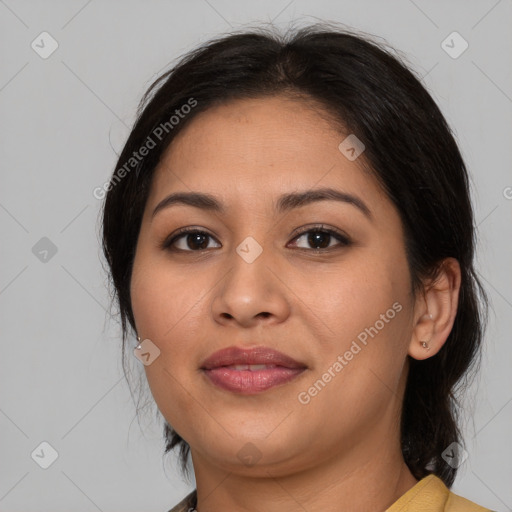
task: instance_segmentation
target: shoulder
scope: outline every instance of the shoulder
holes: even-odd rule
[[[197,502],[196,499],[196,489],[190,493],[181,501],[170,510],[167,512],[191,512],[195,511],[195,507]]]

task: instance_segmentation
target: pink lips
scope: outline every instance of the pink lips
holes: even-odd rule
[[[201,368],[210,381],[217,386],[230,391],[245,394],[255,394],[290,381],[307,369],[305,365],[278,351],[265,347],[258,347],[251,349],[244,349],[236,347],[230,347],[214,353],[203,362]]]

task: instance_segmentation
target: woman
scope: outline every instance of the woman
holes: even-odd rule
[[[123,331],[123,353],[131,329],[139,342],[133,353],[142,361],[153,397],[165,420],[166,452],[179,447],[184,474],[191,455],[197,489],[171,510],[210,512],[230,510],[391,511],[488,511],[449,491],[464,457],[453,388],[478,363],[487,299],[474,271],[474,223],[466,169],[456,143],[437,105],[412,72],[384,46],[352,32],[324,25],[310,27],[282,36],[262,30],[224,36],[191,52],[149,88],[108,187],[103,214],[103,246],[120,309]]]

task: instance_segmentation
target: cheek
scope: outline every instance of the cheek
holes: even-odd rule
[[[333,420],[324,426],[336,437],[338,431],[352,432],[357,430],[361,424],[371,424],[382,415],[397,392],[406,354],[410,307],[408,296],[408,281],[397,259],[395,267],[381,258],[372,259],[366,256],[350,266],[350,271],[338,272],[300,282],[304,287],[303,292],[309,289],[308,306],[303,308],[301,315],[307,316],[307,328],[317,325],[318,329],[309,333],[318,343],[317,357],[312,375],[301,390],[301,404],[308,403],[297,408],[304,413],[304,421],[314,423],[320,418],[328,417]]]
[[[204,302],[207,290],[199,288],[193,277],[183,272],[178,272],[157,258],[147,256],[142,250],[135,258],[130,289],[133,311],[138,331],[143,339],[150,339],[160,350],[159,356],[149,365],[144,368],[149,387],[159,409],[174,429],[180,433],[190,429],[190,419],[196,412],[194,403],[187,390],[192,389],[195,376],[190,371],[193,366],[191,344],[196,342],[204,329]]]
[[[407,350],[408,338],[411,327],[408,273],[405,260],[398,255],[387,258],[377,251],[374,256],[367,253],[364,258],[354,258],[346,271],[340,270],[311,279],[300,281],[303,295],[308,298],[308,304],[301,312],[307,319],[308,328],[312,328],[311,337],[317,340],[319,350],[311,382],[321,379],[330,381],[312,408],[327,411],[333,403],[344,403],[349,407],[357,408],[367,402],[369,396],[378,397],[374,405],[377,409],[379,401],[388,399],[387,392],[397,387]],[[337,376],[330,380],[329,371]]]
[[[162,259],[156,258],[146,258],[143,253],[135,259],[131,285],[131,295],[132,307],[137,326],[142,335],[152,340],[158,345],[170,346],[170,340],[177,350],[181,349],[180,343],[184,343],[188,337],[177,336],[177,333],[186,328],[189,338],[200,332],[200,318],[204,323],[204,312],[205,302],[208,298],[208,292],[213,285],[204,280],[195,279],[193,272],[178,271]]]
[[[408,282],[402,276],[408,272],[401,272],[399,263],[394,265],[380,258],[371,258],[367,254],[363,257],[355,257],[345,265],[340,265],[337,269],[323,272],[305,273],[299,278],[294,278],[294,291],[298,298],[302,300],[305,306],[302,311],[314,325],[322,325],[331,344],[333,336],[346,341],[354,338],[366,328],[374,325],[397,301],[404,306]],[[399,317],[394,309],[388,316]]]

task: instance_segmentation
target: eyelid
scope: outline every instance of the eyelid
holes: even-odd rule
[[[338,236],[348,242],[352,239],[344,232],[336,228],[323,224],[312,224],[298,228],[292,232],[292,240],[303,234],[307,233],[311,231],[317,231],[326,232]]]

